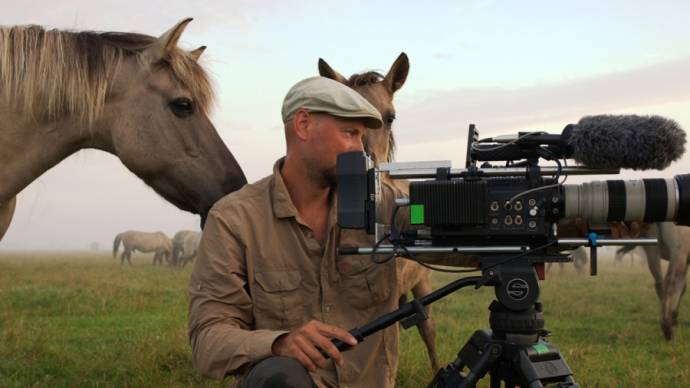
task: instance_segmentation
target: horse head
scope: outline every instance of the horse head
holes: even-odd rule
[[[395,142],[392,130],[392,125],[396,117],[393,102],[394,93],[404,85],[409,69],[409,61],[406,53],[401,53],[392,65],[385,76],[373,71],[353,75],[348,79],[333,69],[323,59],[319,59],[318,68],[321,76],[333,79],[349,86],[358,92],[370,102],[381,114],[385,126],[380,129],[367,131],[364,141],[365,150],[373,159],[375,163],[392,161],[395,148]]]
[[[240,188],[247,182],[238,163],[223,142],[207,116],[212,102],[212,90],[206,74],[197,62],[204,50],[204,46],[189,52],[178,49],[177,41],[192,18],[180,22],[157,39],[136,34],[114,35],[108,38],[120,40],[119,44],[133,46],[135,54],[124,57],[113,76],[110,89],[104,103],[102,118],[93,127],[96,134],[93,146],[116,154],[128,168],[167,200],[181,209],[200,214],[203,220],[211,206],[224,195]]]

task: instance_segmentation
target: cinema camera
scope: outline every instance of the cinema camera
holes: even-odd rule
[[[363,152],[350,152],[339,155],[337,162],[338,196],[338,224],[344,228],[365,229],[376,238],[373,247],[339,247],[339,254],[368,254],[378,263],[380,254],[414,259],[425,265],[424,255],[469,255],[475,259],[481,275],[459,279],[368,324],[350,331],[358,340],[399,321],[407,328],[426,318],[423,307],[463,287],[494,286],[496,297],[490,307],[490,330],[478,330],[461,349],[456,360],[438,372],[428,387],[472,387],[489,372],[492,387],[500,387],[502,381],[509,387],[579,387],[557,348],[546,340],[538,280],[544,278],[544,263],[571,261],[568,251],[580,246],[591,247],[591,275],[597,272],[597,247],[609,245],[648,245],[657,243],[656,239],[605,239],[597,227],[615,221],[672,222],[690,226],[690,174],[676,176],[672,179],[612,180],[575,184],[563,184],[569,175],[618,174],[621,168],[640,170],[663,169],[683,155],[686,134],[675,122],[658,116],[586,116],[576,124],[567,125],[562,133],[526,132],[480,140],[475,126],[470,124],[465,169],[452,169],[449,162],[393,163],[374,168]],[[389,179],[409,179],[409,197],[395,199],[396,211],[404,207],[409,213],[409,225],[402,228],[393,219],[386,225],[376,214],[381,205],[380,183],[386,174]],[[591,227],[584,238],[558,236],[562,220],[576,218],[586,221]],[[349,346],[335,339],[335,345],[344,350]],[[568,167],[566,159],[573,159],[578,165]]]

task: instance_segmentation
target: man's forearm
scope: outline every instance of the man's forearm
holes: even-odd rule
[[[192,347],[192,357],[194,365],[203,375],[213,378],[220,379],[229,374],[243,373],[244,368],[272,355],[271,347],[276,338],[288,332],[284,331],[260,330],[244,330],[232,324],[224,323],[216,323],[190,333],[190,339]]]

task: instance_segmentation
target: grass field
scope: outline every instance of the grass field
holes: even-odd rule
[[[191,268],[176,270],[152,266],[150,257],[134,256],[134,266],[122,266],[106,253],[5,253],[0,253],[0,387],[42,387],[91,386],[95,387],[224,386],[228,383],[203,379],[192,369],[186,333],[186,286]],[[672,342],[664,341],[659,326],[659,305],[653,290],[651,277],[644,266],[601,264],[599,277],[579,276],[569,267],[561,274],[556,268],[541,285],[547,328],[554,333],[550,340],[558,345],[582,387],[645,387],[690,386],[690,312],[688,297],[682,301],[680,322]],[[488,305],[494,296],[491,289],[465,289],[434,304],[440,358],[445,363],[451,361],[459,348],[475,329],[488,327]],[[415,329],[403,332],[398,387],[423,387],[431,377],[425,352]],[[438,286],[454,278],[446,275],[434,277]]]

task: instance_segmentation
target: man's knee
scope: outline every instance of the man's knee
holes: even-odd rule
[[[306,369],[297,360],[287,357],[270,357],[260,362],[254,366],[241,384],[241,388],[310,388],[315,387],[314,383]]]

